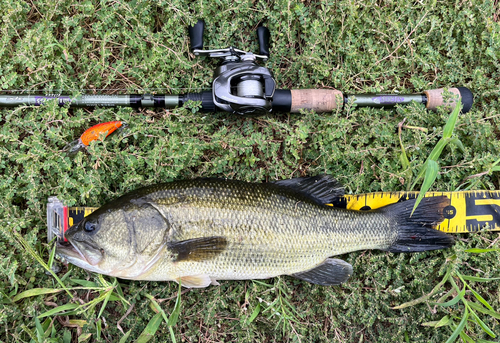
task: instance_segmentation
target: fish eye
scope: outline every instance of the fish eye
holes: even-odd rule
[[[84,225],[84,230],[89,233],[95,231],[97,228],[97,223],[93,221],[86,221]]]

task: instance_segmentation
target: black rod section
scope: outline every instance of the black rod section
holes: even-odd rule
[[[201,107],[201,111],[204,112],[214,112],[216,111],[216,107],[214,102],[213,99],[212,91],[203,91],[205,92],[195,93],[189,93],[179,96],[179,106],[183,106],[187,101],[201,101],[202,106]]]
[[[275,112],[283,112],[287,113],[291,111],[292,99],[291,92],[292,91],[283,89],[281,90],[275,90],[272,103],[272,111]]]

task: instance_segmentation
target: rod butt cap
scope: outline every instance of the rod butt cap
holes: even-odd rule
[[[474,100],[473,94],[468,88],[464,87],[458,87],[461,97],[461,101],[463,106],[462,111],[463,113],[467,113],[471,108],[473,104]]]

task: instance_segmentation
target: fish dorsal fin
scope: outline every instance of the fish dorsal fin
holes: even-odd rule
[[[211,283],[212,285],[212,279],[209,275],[203,274],[201,275],[197,275],[183,276],[177,279],[176,281],[181,283],[181,285],[187,288],[203,288],[208,287]]]
[[[297,273],[290,275],[292,276],[305,281],[315,284],[327,286],[328,285],[338,285],[345,282],[353,273],[353,269],[351,265],[344,261],[339,259],[327,258],[324,262],[314,268],[303,272]]]
[[[334,199],[344,195],[344,189],[341,184],[329,175],[321,175],[313,177],[304,177],[282,180],[272,182],[277,185],[284,186],[294,190],[313,200],[317,203],[322,205],[331,203]]]
[[[188,261],[201,261],[211,259],[215,257],[225,250],[227,243],[226,237],[214,236],[212,237],[203,237],[173,242],[169,242],[167,246],[171,253],[174,254],[174,258],[173,262]]]

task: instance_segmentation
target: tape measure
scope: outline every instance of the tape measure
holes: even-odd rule
[[[427,192],[424,197],[442,196],[446,196],[451,200],[451,204],[444,209],[444,215],[445,219],[436,229],[449,233],[464,233],[482,231],[500,231],[500,191],[494,191],[469,191],[447,192]],[[335,207],[339,207],[354,210],[367,210],[376,209],[391,204],[410,199],[416,199],[420,192],[378,192],[356,195],[346,195],[331,204]]]
[[[71,207],[69,208],[68,209],[68,227],[70,227],[79,222],[85,217],[93,212],[99,208],[95,207]]]
[[[56,197],[53,196],[48,198],[47,209],[48,242],[50,242],[54,239],[66,241],[65,233],[70,227],[79,222],[88,215],[98,209],[97,207],[70,207],[66,206]]]
[[[460,191],[458,192],[427,192],[424,197],[446,196],[451,200],[451,204],[444,209],[445,220],[435,229],[449,233],[464,233],[482,231],[500,231],[500,191]],[[64,233],[72,226],[97,209],[97,207],[66,207],[55,197],[50,197],[47,207],[48,234],[49,242],[55,237],[64,240]],[[406,200],[417,198],[419,192],[378,192],[354,195],[347,195],[340,197],[329,205],[336,207],[362,211],[375,209]]]

